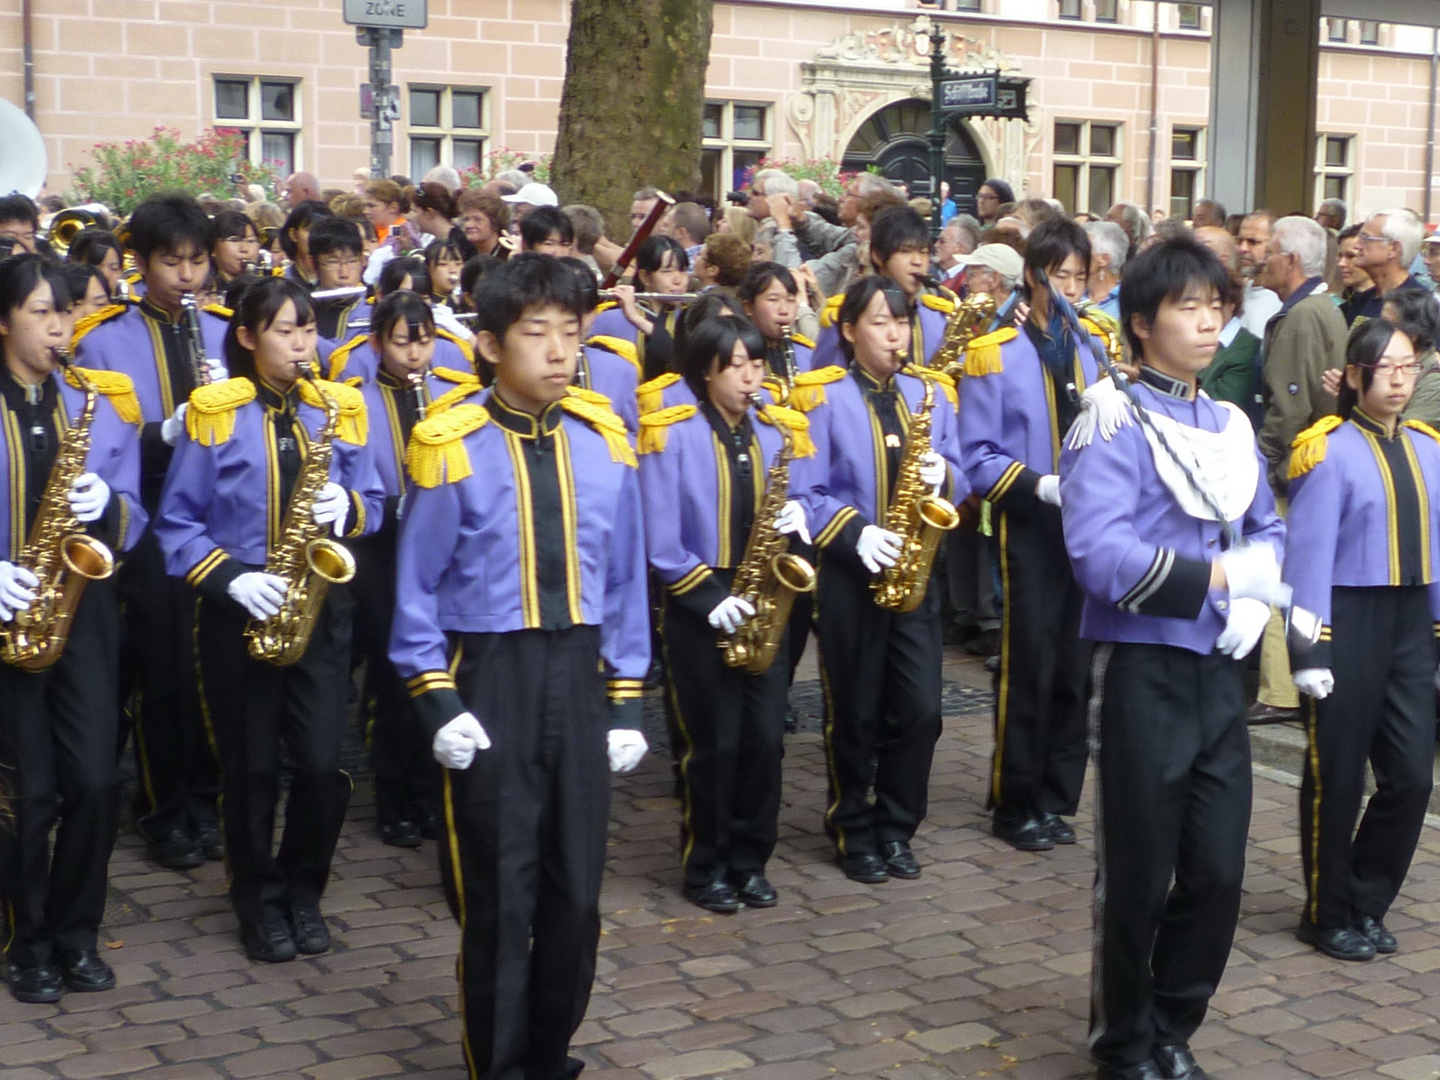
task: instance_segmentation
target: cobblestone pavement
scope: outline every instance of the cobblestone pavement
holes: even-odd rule
[[[847,881],[835,867],[818,824],[826,785],[814,719],[788,740],[780,842],[769,876],[782,894],[778,908],[726,917],[702,913],[678,897],[677,816],[668,758],[658,753],[616,784],[598,980],[588,1016],[576,1038],[590,1080],[676,1080],[734,1075],[751,1080],[809,1080],[845,1075],[916,1080],[981,1076],[1049,1080],[1092,1075],[1085,1058],[1093,855],[1088,797],[1078,820],[1079,845],[1047,854],[1018,854],[988,836],[981,804],[990,747],[983,674],[976,662],[951,659],[947,702],[968,713],[948,716],[931,784],[931,813],[914,846],[926,869],[917,882],[864,886]],[[154,871],[131,833],[123,836],[114,859],[111,916],[103,932],[121,984],[113,993],[68,996],[59,1006],[18,1006],[0,991],[0,1079],[139,1075],[151,1080],[272,1077],[348,1080],[395,1075],[462,1078],[453,964],[458,936],[440,897],[432,851],[400,852],[375,839],[362,789],[344,835],[325,905],[337,943],[329,955],[275,966],[252,965],[239,952],[218,863],[187,874]],[[1295,792],[1286,773],[1259,767],[1241,927],[1224,986],[1194,1044],[1201,1063],[1216,1077],[1274,1080],[1313,1077],[1440,1078],[1440,834],[1427,828],[1407,886],[1389,921],[1401,941],[1399,955],[1359,966],[1330,961],[1292,938],[1300,898]]]

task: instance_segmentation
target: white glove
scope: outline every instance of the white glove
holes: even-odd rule
[[[1215,646],[1217,650],[1238,660],[1247,656],[1259,641],[1270,618],[1270,607],[1265,602],[1247,597],[1236,598],[1232,597],[1226,625],[1217,639]]]
[[[733,634],[747,619],[756,613],[752,604],[742,597],[728,596],[717,605],[707,617],[709,625],[728,634]]]
[[[437,762],[447,769],[464,770],[471,765],[477,751],[489,749],[491,741],[476,717],[472,713],[464,712],[445,724],[436,734],[432,742],[432,754]]]
[[[80,522],[86,524],[99,520],[108,504],[111,493],[109,485],[96,474],[87,472],[78,477],[67,494],[67,498],[73,513]]]
[[[1224,571],[1231,599],[1250,598],[1273,604],[1284,600],[1286,591],[1280,580],[1280,566],[1273,547],[1265,542],[1243,545],[1225,552],[1218,557]]]
[[[312,506],[312,516],[315,524],[322,526],[333,526],[337,536],[341,530],[350,506],[350,500],[345,488],[330,480],[320,490]]]
[[[184,402],[177,408],[172,416],[161,422],[161,438],[169,446],[175,446],[185,426],[185,417],[188,410],[188,402]]]
[[[0,622],[10,622],[18,612],[25,610],[35,599],[33,589],[38,588],[40,583],[37,577],[28,570],[10,562],[0,561]]]
[[[205,358],[203,362],[208,384],[222,381],[228,378],[228,370],[223,360],[216,358]]]
[[[865,566],[874,574],[894,565],[898,560],[903,544],[902,538],[895,533],[873,525],[867,525],[862,530],[856,545],[857,554]]]
[[[228,595],[238,603],[255,619],[265,619],[277,613],[283,604],[287,589],[285,580],[276,575],[259,572],[249,572],[238,575],[227,587]]]
[[[640,762],[648,750],[648,743],[640,731],[632,729],[616,729],[608,732],[607,754],[611,771],[617,773],[626,773],[632,771]]]
[[[812,540],[808,530],[805,513],[800,503],[795,500],[789,500],[784,505],[775,522],[775,528],[782,535],[796,535],[807,545],[811,544]]]
[[[1036,496],[1040,501],[1056,507],[1061,507],[1061,498],[1058,475],[1052,474],[1042,475],[1037,484]]]
[[[919,474],[922,484],[933,490],[938,489],[945,481],[948,475],[948,471],[944,460],[938,452],[931,451],[920,457]]]
[[[1334,689],[1334,678],[1331,669],[1308,668],[1294,672],[1292,678],[1294,685],[1303,693],[1308,695],[1318,701],[1327,698]]]

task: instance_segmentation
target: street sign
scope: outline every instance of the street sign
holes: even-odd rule
[[[940,111],[963,114],[984,113],[994,112],[999,102],[999,77],[994,73],[947,78],[939,82],[937,87]]]
[[[374,84],[370,83],[362,83],[359,88],[360,92],[360,107],[361,119],[372,120],[376,119],[375,98],[376,98]],[[390,103],[389,109],[394,113],[390,118],[395,121],[399,119],[399,105],[400,93],[398,85],[392,84],[389,88],[388,98]]]
[[[345,23],[359,26],[408,29],[425,29],[428,21],[427,0],[343,0],[343,17]]]

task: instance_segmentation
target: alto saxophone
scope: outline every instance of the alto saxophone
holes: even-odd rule
[[[264,573],[280,576],[286,583],[286,596],[278,613],[263,620],[252,619],[244,631],[250,656],[278,666],[294,665],[303,655],[331,585],[351,581],[357,568],[350,550],[326,536],[329,527],[314,523],[313,505],[328,479],[334,438],[340,415],[339,403],[316,384],[316,388],[324,404],[325,419],[310,447],[282,519],[279,542],[267,557]],[[314,366],[306,363],[302,377],[315,381]]]
[[[0,629],[0,661],[27,671],[41,671],[55,664],[64,650],[73,617],[88,581],[107,579],[114,571],[114,557],[107,546],[87,535],[69,504],[69,493],[76,480],[85,473],[98,394],[94,384],[77,368],[71,368],[86,396],[77,422],[65,432],[42,494],[40,505],[25,544],[21,547],[15,563],[40,579],[33,602]],[[56,356],[62,366],[70,364],[68,353],[57,350]]]
[[[784,442],[768,473],[765,494],[757,511],[741,562],[736,568],[731,594],[748,600],[756,610],[733,634],[722,636],[719,642],[726,665],[759,675],[769,669],[783,640],[795,596],[816,589],[816,572],[807,560],[788,551],[788,537],[779,533],[774,525],[788,497],[790,462],[793,456],[794,437],[787,426],[776,419],[774,426]],[[763,411],[767,408],[759,395],[750,396],[755,407]]]
[[[960,358],[968,345],[995,316],[996,303],[993,297],[984,293],[975,293],[961,301],[953,291],[938,285],[940,294],[954,303],[954,311],[948,316],[942,342],[927,366],[957,379],[963,371]]]
[[[942,534],[959,525],[959,513],[950,502],[928,491],[920,476],[921,461],[931,450],[930,434],[934,401],[934,383],[926,378],[923,398],[911,422],[902,457],[897,470],[895,488],[887,509],[883,527],[901,537],[902,547],[896,563],[883,571],[874,584],[876,605],[891,610],[907,613],[919,607],[927,590],[932,565]]]

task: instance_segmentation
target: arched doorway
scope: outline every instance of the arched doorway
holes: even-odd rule
[[[931,196],[929,135],[931,122],[930,103],[920,99],[907,99],[882,108],[864,122],[846,148],[842,163],[844,170],[860,171],[874,167],[889,179],[907,184],[912,196]],[[948,122],[944,176],[960,212],[975,213],[975,194],[986,177],[985,163],[963,122],[957,118]]]

